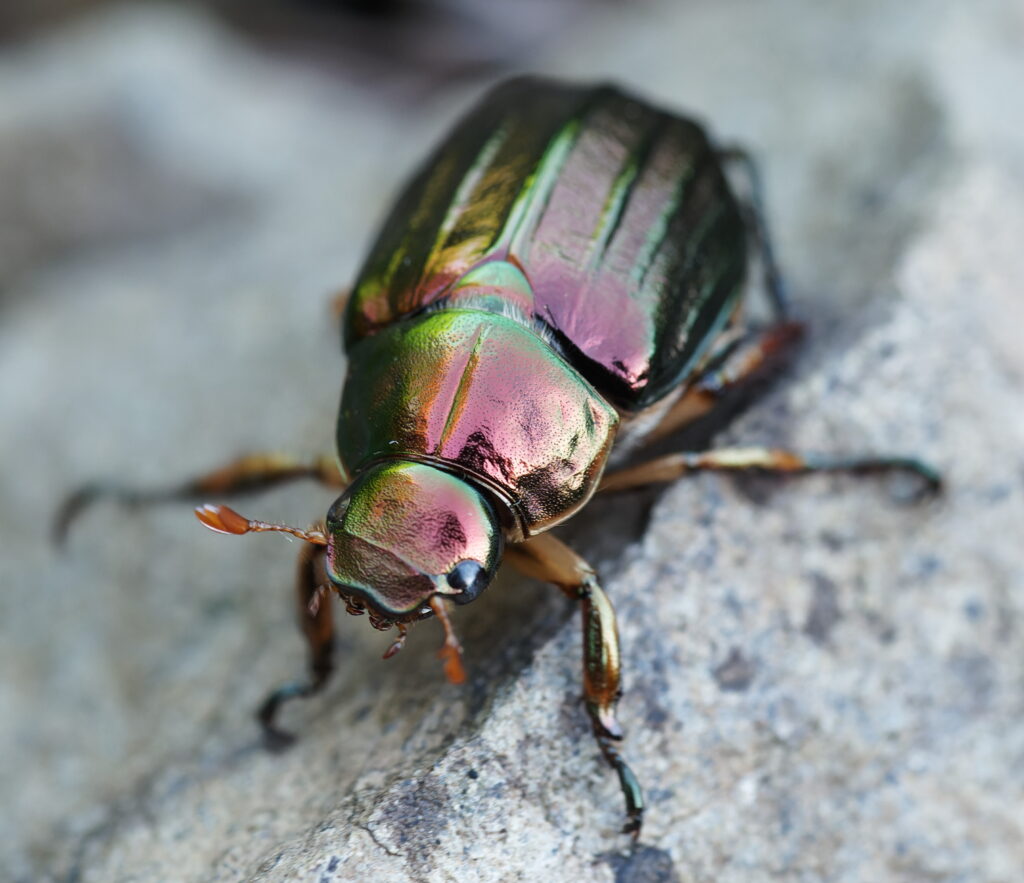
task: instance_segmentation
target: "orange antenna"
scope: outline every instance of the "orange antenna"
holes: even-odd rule
[[[206,527],[216,532],[235,535],[241,535],[252,532],[282,532],[317,545],[326,546],[328,542],[325,534],[318,530],[305,531],[286,525],[250,520],[229,507],[216,504],[206,504],[195,509],[196,516]]]
[[[444,672],[449,682],[455,684],[462,684],[466,678],[465,670],[462,661],[462,648],[455,634],[445,608],[444,602],[435,594],[429,602],[431,608],[443,627],[445,635],[445,642],[438,654],[444,661]]]

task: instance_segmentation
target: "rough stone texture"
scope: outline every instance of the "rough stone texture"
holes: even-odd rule
[[[274,537],[235,541],[206,533],[180,508],[131,514],[101,506],[77,527],[65,556],[54,556],[43,529],[60,494],[85,477],[122,474],[150,484],[187,475],[239,450],[268,446],[312,453],[329,444],[342,365],[325,309],[326,294],[348,280],[398,180],[482,84],[466,84],[413,106],[377,103],[373,89],[260,55],[197,16],[154,6],[116,12],[0,57],[0,664],[1,876],[23,880],[779,880],[1014,881],[1024,866],[1024,428],[1021,282],[1024,276],[1024,107],[1012,98],[1024,75],[1024,14],[1014,2],[733,2],[596,7],[572,36],[527,63],[555,74],[616,77],[712,120],[722,137],[751,142],[765,158],[771,203],[801,311],[810,317],[815,338],[792,373],[719,439],[820,450],[919,451],[947,474],[946,497],[922,506],[895,505],[901,487],[829,476],[788,483],[699,477],[654,494],[598,502],[571,531],[576,544],[600,565],[619,612],[625,654],[627,750],[651,801],[642,849],[625,854],[616,781],[599,763],[578,698],[578,626],[554,594],[509,574],[458,618],[472,675],[464,689],[445,685],[435,660],[437,628],[426,624],[392,662],[377,659],[387,640],[356,620],[342,620],[341,676],[323,698],[288,711],[303,740],[281,757],[261,751],[248,713],[268,686],[292,676],[303,663],[288,604],[293,549]],[[330,495],[300,486],[239,507],[262,517],[304,522],[324,512]]]

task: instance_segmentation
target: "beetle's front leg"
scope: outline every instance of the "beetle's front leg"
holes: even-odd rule
[[[636,776],[613,744],[624,736],[614,713],[621,693],[621,664],[616,620],[613,606],[599,584],[594,570],[578,555],[551,534],[542,534],[506,549],[505,559],[526,575],[552,583],[581,605],[583,636],[583,675],[586,706],[592,721],[594,735],[605,758],[618,775],[626,804],[627,822],[623,830],[638,839],[644,810],[642,790]]]
[[[252,494],[289,482],[310,478],[327,486],[343,488],[345,484],[334,457],[325,455],[309,460],[302,460],[283,453],[254,453],[241,456],[210,472],[170,487],[149,489],[121,485],[114,482],[99,482],[86,485],[67,497],[56,514],[53,526],[54,539],[59,544],[63,542],[71,525],[87,507],[100,500],[108,500],[131,506],[190,500],[201,497]]]
[[[275,721],[281,705],[290,699],[311,696],[323,689],[333,672],[334,631],[333,616],[329,597],[324,597],[325,574],[323,568],[325,547],[317,545],[303,545],[299,554],[295,587],[296,614],[299,626],[307,642],[309,651],[308,679],[288,683],[270,693],[257,711],[257,718],[261,725],[267,745],[274,748],[286,747],[295,737],[277,727]]]

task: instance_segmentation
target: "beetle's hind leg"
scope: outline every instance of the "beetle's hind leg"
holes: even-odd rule
[[[892,472],[911,474],[922,482],[926,493],[935,493],[941,489],[941,476],[932,466],[916,458],[893,456],[868,456],[858,457],[803,455],[786,450],[766,447],[736,447],[697,452],[676,452],[607,474],[598,489],[607,492],[621,491],[653,484],[670,482],[690,473],[705,471],[754,472],[781,475],[804,474],[819,472],[843,472],[857,474]]]
[[[325,597],[324,546],[304,545],[299,554],[295,587],[296,614],[299,626],[308,644],[308,678],[288,683],[270,693],[260,706],[256,714],[268,746],[275,749],[285,747],[295,740],[293,735],[277,727],[276,718],[283,703],[295,698],[312,696],[322,690],[333,672],[334,636],[333,614],[329,597]]]
[[[777,262],[768,224],[766,219],[763,184],[757,161],[745,148],[737,145],[729,145],[716,150],[718,158],[725,164],[738,164],[748,180],[748,194],[743,206],[748,228],[760,254],[766,288],[777,319],[783,319],[789,312],[787,287]]]
[[[700,375],[667,410],[655,426],[644,435],[643,440],[646,445],[666,437],[712,412],[724,397],[773,373],[787,360],[803,336],[805,326],[795,321],[781,321],[755,332],[747,333],[720,354],[709,359]]]
[[[106,482],[88,484],[68,496],[58,510],[53,523],[53,539],[59,545],[63,543],[72,523],[94,502],[109,500],[128,506],[152,505],[167,502],[191,500],[206,496],[242,495],[255,493],[290,482],[309,478],[331,487],[345,487],[334,456],[325,455],[311,460],[302,460],[282,453],[255,453],[241,456],[210,472],[170,487],[145,489]]]
[[[583,633],[583,675],[586,706],[592,722],[593,733],[605,759],[618,775],[626,806],[627,821],[623,831],[639,838],[644,809],[643,793],[637,778],[614,744],[624,736],[615,714],[616,706],[621,693],[621,664],[616,620],[613,606],[599,584],[595,572],[581,557],[552,535],[545,533],[506,549],[505,558],[526,575],[552,583],[581,605]]]
[[[784,475],[830,472],[860,474],[901,472],[917,477],[924,493],[937,493],[941,488],[941,476],[932,466],[916,458],[897,456],[846,456],[801,454],[782,449],[763,447],[736,447],[696,451],[676,452],[606,473],[599,486],[599,491],[613,492],[673,481],[687,474],[703,471],[750,472]],[[645,441],[657,440],[712,411],[721,396],[758,376],[799,338],[800,325],[786,322],[772,326],[736,347],[721,363],[711,368],[689,387],[652,430],[645,437]]]
[[[840,456],[804,455],[781,449],[762,447],[737,447],[672,453],[606,473],[599,486],[599,491],[618,491],[673,481],[687,474],[701,471],[756,472],[781,475],[820,472],[844,472],[856,474],[901,472],[917,476],[925,493],[935,493],[941,488],[941,477],[933,467],[915,458],[895,456]],[[723,397],[767,374],[779,364],[801,338],[803,327],[797,322],[783,321],[747,336],[721,356],[710,361],[704,371],[681,395],[643,439],[647,443],[663,438],[713,411]]]

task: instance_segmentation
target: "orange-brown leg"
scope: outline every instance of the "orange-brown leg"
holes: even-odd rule
[[[258,709],[257,718],[262,727],[266,743],[273,748],[285,747],[294,740],[294,736],[276,726],[276,717],[282,704],[291,699],[311,696],[323,689],[333,672],[334,628],[330,597],[323,587],[327,584],[324,563],[325,547],[317,545],[304,545],[299,552],[295,589],[296,615],[299,626],[307,642],[309,651],[308,676],[305,680],[288,683],[270,693]]]
[[[639,837],[644,808],[642,790],[636,777],[613,743],[623,739],[623,733],[614,713],[621,693],[621,660],[614,608],[599,584],[594,570],[578,555],[551,534],[541,534],[522,543],[506,548],[505,559],[526,575],[552,583],[581,605],[583,629],[583,667],[584,695],[595,738],[606,760],[618,775],[626,804],[627,820],[624,831]]]
[[[777,370],[801,340],[804,329],[802,324],[794,321],[782,321],[745,337],[729,348],[723,356],[711,359],[707,368],[666,412],[657,424],[644,438],[645,443],[654,442],[671,434],[711,412],[724,396]]]
[[[334,457],[327,454],[306,462],[282,453],[256,453],[242,456],[211,472],[171,487],[151,489],[142,489],[110,482],[88,484],[67,497],[57,512],[53,526],[54,539],[59,544],[64,541],[71,525],[88,506],[105,499],[131,506],[147,505],[175,501],[185,501],[207,496],[242,495],[254,493],[289,482],[307,478],[316,480],[328,486],[341,488],[345,485]]]
[[[697,452],[677,452],[607,473],[599,486],[600,491],[617,491],[676,480],[686,474],[699,471],[739,471],[784,474],[839,471],[861,474],[892,471],[913,473],[923,479],[926,491],[937,491],[940,486],[940,476],[932,467],[914,458],[885,456],[852,457],[804,455],[780,449],[761,447],[736,447]],[[706,369],[668,410],[655,427],[644,436],[644,442],[656,441],[709,413],[724,395],[769,373],[790,353],[802,336],[803,328],[798,322],[782,321],[747,337],[716,358],[710,360]]]
[[[599,490],[608,492],[621,491],[653,484],[673,481],[689,473],[701,471],[754,472],[777,474],[803,474],[815,472],[837,471],[861,474],[884,472],[903,472],[910,473],[922,479],[928,492],[937,492],[941,487],[941,477],[931,466],[917,459],[902,457],[834,457],[797,454],[786,450],[760,447],[714,449],[702,452],[677,452],[606,474],[600,483]]]

